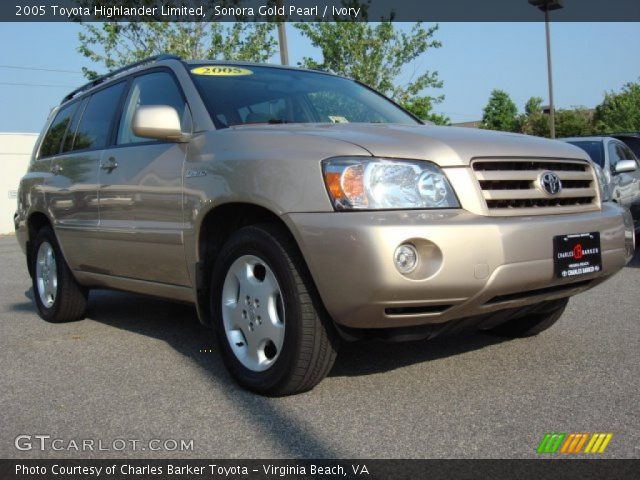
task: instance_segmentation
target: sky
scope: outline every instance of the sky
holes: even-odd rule
[[[521,111],[530,96],[540,96],[547,104],[548,96],[544,23],[468,23],[440,23],[435,38],[442,42],[442,47],[428,51],[400,75],[400,83],[407,81],[409,71],[426,69],[439,72],[439,77],[444,83],[444,88],[424,93],[445,96],[444,102],[435,106],[435,111],[446,115],[454,122],[479,120],[492,89],[502,89],[508,92]],[[83,65],[104,71],[77,52],[79,25],[72,23],[0,23],[0,120],[0,132],[40,132],[51,108],[58,104],[64,95],[85,82],[81,72]],[[601,102],[605,92],[620,89],[625,83],[640,80],[640,23],[551,23],[555,108],[583,106],[592,108]],[[291,24],[287,24],[290,62],[294,66],[305,56],[318,57],[318,52]],[[398,29],[409,30],[412,24],[396,23]],[[279,56],[274,56],[270,63],[279,63]]]

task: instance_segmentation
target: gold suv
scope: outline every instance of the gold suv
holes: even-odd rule
[[[70,93],[50,115],[20,187],[15,223],[18,241],[26,255],[38,311],[46,321],[59,322],[83,318],[90,288],[112,288],[193,303],[203,324],[214,328],[223,360],[240,384],[259,393],[279,395],[310,390],[331,370],[340,339],[379,337],[396,340],[429,337],[462,329],[483,329],[507,336],[535,335],[560,318],[569,297],[597,285],[621,269],[633,254],[634,234],[631,217],[605,197],[596,168],[581,149],[559,141],[479,130],[428,126],[380,94],[355,81],[320,72],[245,63],[186,62],[176,57],[158,56],[115,71]]]

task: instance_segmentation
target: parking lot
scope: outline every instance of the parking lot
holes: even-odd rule
[[[55,325],[40,320],[31,301],[30,279],[14,236],[0,237],[0,370],[3,419],[0,423],[0,457],[21,458],[171,457],[224,458],[354,457],[367,458],[535,457],[538,444],[546,432],[612,432],[614,437],[602,457],[639,458],[640,450],[640,254],[623,271],[606,283],[573,299],[559,324],[536,338],[507,341],[478,333],[403,344],[364,342],[344,344],[331,375],[310,393],[286,398],[263,398],[239,389],[226,372],[208,331],[199,325],[193,307],[118,292],[92,291],[87,319],[75,323]],[[13,440],[20,435],[48,435],[66,440],[93,439],[112,447],[114,439],[158,439],[193,440],[192,451],[125,451],[17,450]]]

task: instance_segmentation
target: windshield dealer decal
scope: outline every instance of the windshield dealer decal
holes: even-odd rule
[[[216,76],[242,76],[251,75],[254,73],[250,70],[246,69],[232,66],[220,65],[213,65],[209,66],[203,66],[195,68],[191,70],[192,73],[197,75]]]

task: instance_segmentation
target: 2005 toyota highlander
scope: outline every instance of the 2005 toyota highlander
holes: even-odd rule
[[[425,338],[462,329],[481,329],[512,337],[533,335],[549,327],[562,315],[569,297],[601,283],[624,266],[634,252],[632,219],[600,189],[599,172],[581,149],[561,142],[525,136],[459,128],[428,126],[386,98],[358,82],[321,72],[245,63],[195,62],[161,55],[110,73],[67,95],[50,116],[20,187],[15,224],[18,240],[26,255],[38,312],[46,321],[59,322],[83,318],[90,288],[118,289],[194,303],[200,320],[216,332],[222,357],[231,373],[242,386],[263,394],[280,395],[310,390],[331,370],[339,340],[378,337],[394,340]]]

